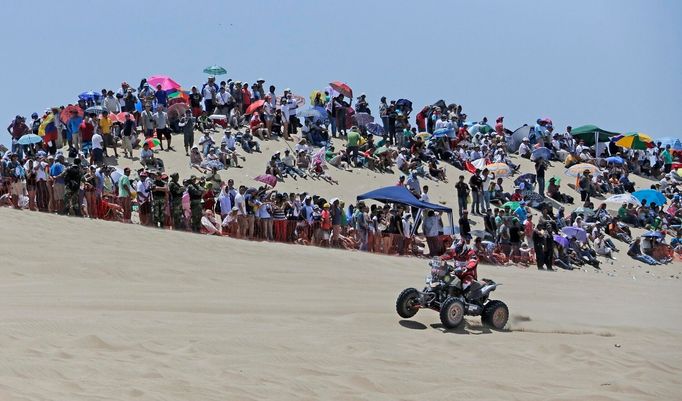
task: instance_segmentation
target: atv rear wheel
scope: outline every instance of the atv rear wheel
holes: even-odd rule
[[[496,330],[502,330],[508,322],[509,312],[507,305],[503,302],[498,300],[494,300],[488,302],[484,307],[481,315],[482,323]]]
[[[396,310],[399,316],[403,318],[411,318],[418,312],[419,308],[419,291],[414,288],[407,288],[401,292],[397,299],[396,304]]]
[[[463,302],[456,298],[450,297],[442,304],[440,311],[440,316],[441,322],[445,328],[450,329],[455,328],[461,324],[464,319],[465,307]]]

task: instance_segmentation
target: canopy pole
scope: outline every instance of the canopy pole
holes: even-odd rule
[[[451,233],[450,235],[454,234],[454,223],[453,212],[451,211],[449,212],[448,213],[450,226],[451,228]]]
[[[414,235],[418,226],[419,221],[421,220],[422,214],[423,209],[418,209],[418,211],[415,217],[413,226],[412,227],[411,232],[411,236],[415,236]]]

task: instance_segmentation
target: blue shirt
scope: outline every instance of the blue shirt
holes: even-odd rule
[[[69,132],[73,133],[77,133],[83,120],[83,118],[79,116],[75,117],[72,117],[72,118],[68,120],[68,126]]]
[[[525,208],[520,206],[515,211],[515,212],[519,218],[520,221],[525,221],[527,217],[527,212],[526,214]]]
[[[155,96],[158,104],[161,105],[166,106],[167,104],[167,93],[163,90],[158,90],[160,91],[156,91]]]

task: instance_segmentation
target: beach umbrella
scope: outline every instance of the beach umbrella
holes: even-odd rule
[[[632,193],[632,195],[636,198],[641,202],[645,200],[648,204],[654,203],[659,206],[665,204],[667,200],[665,196],[659,191],[651,189],[642,189],[644,190],[639,190]]]
[[[583,214],[585,217],[592,216],[595,214],[594,210],[590,208],[580,207],[579,207],[574,210],[574,212],[577,214]]]
[[[249,106],[246,111],[245,114],[248,115],[253,113],[260,108],[265,104],[265,100],[261,99],[262,100],[258,100],[249,105]]]
[[[554,234],[556,235],[553,236],[554,241],[558,244],[565,248],[566,248],[569,246],[569,242],[567,238],[563,236]]]
[[[203,72],[207,74],[214,75],[223,75],[227,74],[227,73],[226,69],[220,66],[216,65],[213,65],[208,67],[204,68]]]
[[[615,145],[626,148],[630,149],[643,150],[654,146],[652,138],[647,135],[640,133],[636,132],[634,133],[629,133],[622,137],[622,138],[615,142]]]
[[[38,135],[34,134],[28,134],[21,136],[17,142],[21,145],[29,145],[38,143],[43,141],[43,138]]]
[[[62,111],[60,115],[60,120],[64,123],[66,124],[71,117],[73,112],[75,111],[78,115],[78,116],[83,117],[84,115],[84,111],[79,106],[75,105],[67,105]]]
[[[586,145],[590,146],[594,145],[596,141],[601,142],[606,142],[610,141],[611,137],[618,135],[618,133],[607,131],[600,128],[595,125],[585,125],[572,129],[571,134],[576,140],[584,140]]]
[[[353,92],[349,85],[343,82],[339,81],[334,81],[329,83],[329,84],[331,88],[347,97],[352,98],[353,96]]]
[[[227,116],[222,114],[213,114],[208,117],[208,118],[213,121],[225,121],[227,120]]]
[[[524,125],[524,126],[517,128],[511,135],[507,143],[508,149],[509,151],[513,152],[517,152],[524,138],[528,138],[530,134],[530,131],[532,127],[528,125]]]
[[[146,144],[151,148],[152,148],[156,147],[160,145],[160,141],[158,139],[154,138],[150,138],[148,139],[147,139],[143,142]]]
[[[94,107],[90,107],[85,110],[85,113],[90,114],[101,114],[106,110],[101,106],[92,106]]]
[[[375,150],[374,155],[381,155],[391,150],[389,148],[385,146],[381,146]]]
[[[189,106],[187,104],[183,103],[176,103],[168,107],[167,113],[169,118],[179,118],[185,115],[188,110],[189,110]]]
[[[85,91],[87,92],[83,92],[78,95],[78,99],[87,101],[88,100],[92,100],[99,99],[102,97],[101,93],[93,91]]]
[[[298,107],[303,107],[301,106],[305,105],[305,98],[302,96],[294,94],[292,94],[292,98],[296,103]],[[281,102],[280,97],[277,97],[276,102],[276,106],[279,107],[281,106]]]
[[[412,103],[410,100],[404,99],[398,99],[395,104],[400,108],[403,109],[409,108],[407,109],[412,109]]]
[[[577,177],[583,175],[584,171],[587,170],[592,174],[594,174],[599,170],[597,166],[587,163],[580,163],[570,167],[565,171],[565,175],[570,176]]]
[[[469,125],[469,129],[468,130],[471,135],[474,135],[480,133],[484,134],[489,133],[493,131],[492,127],[486,124],[482,124],[478,122],[477,122],[472,125]]]
[[[323,117],[322,113],[318,110],[314,108],[307,108],[309,109],[302,110],[297,113],[298,117],[303,118],[310,118],[314,120],[319,120],[323,119]]]
[[[682,151],[682,142],[680,139],[671,137],[664,137],[666,138],[661,138],[654,141],[661,143],[661,147],[665,149],[666,145],[670,145],[672,150]]]
[[[640,236],[647,238],[663,238],[663,234],[661,232],[657,231],[648,231],[644,233]]]
[[[367,131],[373,135],[378,136],[383,136],[384,134],[384,130],[383,126],[377,123],[371,122],[372,123],[368,123],[366,127]]]
[[[551,150],[545,147],[539,147],[541,148],[534,149],[531,154],[531,160],[538,160],[540,159],[549,160],[551,156]]]
[[[369,123],[375,122],[374,121],[374,117],[367,113],[363,112],[359,113],[356,113],[354,117],[358,126],[365,126]]]
[[[156,75],[148,78],[147,81],[155,90],[158,85],[161,85],[161,89],[165,91],[175,90],[181,88],[181,85],[174,81],[171,77],[163,75]]]
[[[275,187],[277,183],[277,178],[274,176],[270,174],[264,174],[254,177],[254,180],[263,183],[272,187]]]
[[[118,121],[122,122],[122,123],[126,121],[126,116],[129,115],[131,120],[134,121],[135,121],[135,116],[131,113],[125,112],[121,112],[115,115]]]
[[[607,203],[614,203],[621,204],[626,203],[630,204],[641,205],[641,202],[635,197],[631,194],[627,193],[623,194],[619,194],[613,195],[605,199],[606,204]]]
[[[607,158],[604,160],[608,163],[616,164],[617,165],[621,165],[624,163],[624,159],[623,159],[619,156],[612,156]]]
[[[525,173],[518,177],[514,180],[514,184],[518,186],[519,185],[523,182],[534,184],[536,181],[536,175],[532,173]]]
[[[111,178],[114,183],[117,183],[120,178],[124,175],[124,170],[118,167],[116,167],[111,173]]]
[[[520,202],[512,201],[511,201],[504,203],[502,207],[504,208],[508,207],[513,211],[519,208],[520,206]]]
[[[325,100],[326,96],[324,92],[319,90],[313,90],[310,95],[310,99],[311,105],[314,105],[315,103],[315,98],[319,95],[322,102],[324,103],[326,99]]]
[[[434,131],[433,133],[433,137],[436,138],[448,136],[449,136],[455,133],[453,128],[441,128],[439,129]]]
[[[583,242],[587,242],[587,234],[585,230],[581,228],[570,226],[566,226],[568,227],[563,227],[561,231],[569,238],[575,238],[579,241]]]
[[[505,177],[507,177],[511,175],[512,171],[510,167],[505,163],[494,163],[484,166],[492,173],[494,173],[496,178]]]
[[[431,134],[427,132],[421,132],[415,135],[417,136],[415,137],[422,138],[423,141],[429,140],[431,138]]]

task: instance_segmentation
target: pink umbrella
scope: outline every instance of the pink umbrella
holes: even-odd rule
[[[153,87],[155,90],[158,85],[161,85],[161,90],[167,91],[181,88],[181,85],[168,76],[157,75],[149,77],[147,81],[151,87]]]
[[[254,180],[263,183],[272,187],[275,187],[277,182],[277,178],[275,176],[268,174],[264,174],[255,177]]]

